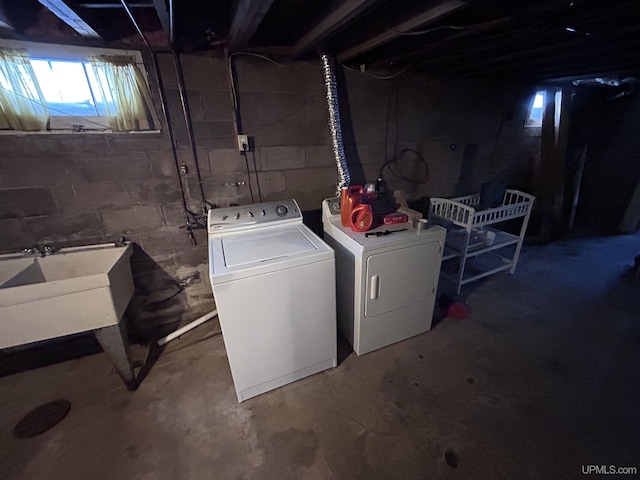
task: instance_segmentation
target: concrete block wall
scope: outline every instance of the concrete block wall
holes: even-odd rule
[[[242,55],[234,57],[238,86],[241,130],[251,137],[254,150],[250,156],[252,161],[255,155],[260,190],[265,201],[291,197],[296,199],[303,210],[319,209],[322,198],[334,195],[337,181],[335,163],[332,159],[331,153],[327,110],[320,66],[302,62],[277,65],[253,56]],[[255,196],[258,186],[255,182],[253,186]],[[253,172],[253,162],[249,168]]]
[[[3,252],[14,251],[37,244],[49,244],[63,246],[111,242],[123,236],[137,245],[132,264],[137,293],[128,312],[135,327],[143,332],[155,324],[157,311],[149,299],[152,293],[161,300],[170,296],[177,290],[179,262],[177,253],[194,249],[184,233],[176,228],[183,217],[174,210],[181,211],[180,193],[167,139],[162,134],[106,135],[85,133],[69,135],[5,135],[0,138],[0,147],[5,153],[0,159],[0,243]],[[180,321],[183,309],[177,308],[162,317],[162,321],[175,323]],[[175,306],[187,301],[188,295],[172,300]]]
[[[161,133],[118,134],[0,135],[0,249],[4,252],[35,244],[75,245],[113,241],[123,236],[137,244],[132,262],[136,292],[128,313],[141,338],[148,338],[215,308],[208,279],[206,230],[195,230],[196,246],[186,236],[177,172],[165,127]],[[250,203],[258,200],[260,192],[264,201],[296,197],[304,211],[319,209],[321,200],[334,194],[337,176],[331,150],[321,70],[318,66],[302,62],[279,66],[253,56],[234,56],[241,131],[251,137],[252,150],[246,158],[237,151],[227,60],[202,53],[180,55],[197,154],[194,158],[182,110],[172,54],[158,56],[170,116],[177,143],[178,162],[186,165],[188,173],[181,175],[189,209],[199,213],[202,206],[196,168],[196,156],[207,203],[219,206]],[[417,149],[428,162],[431,179],[420,187],[387,175],[391,188],[402,188],[413,199],[425,195],[449,195],[476,191],[483,180],[504,179],[525,185],[529,174],[528,156],[539,152],[539,133],[522,127],[533,90],[524,87],[435,80],[425,77],[402,81],[383,81],[346,71],[344,84],[348,96],[343,99],[345,146],[355,181],[374,181],[384,160],[405,148]],[[152,68],[148,68],[154,98],[160,98]],[[193,280],[184,288],[178,284],[189,277]],[[410,176],[421,172],[408,164]]]
[[[483,182],[494,180],[506,181],[515,187],[531,190],[531,161],[540,151],[540,128],[524,128],[529,106],[535,92],[533,86],[458,80],[440,81],[427,77],[387,81],[371,79],[355,72],[346,72],[346,78],[352,122],[353,142],[347,149],[352,155],[350,161],[362,170],[367,181],[374,181],[384,160],[399,158],[399,171],[409,178],[417,178],[423,175],[423,168],[416,160],[417,156],[414,152],[401,153],[406,149],[417,150],[427,163],[429,172],[429,181],[423,185],[405,181],[395,176],[386,167],[383,174],[391,189],[402,189],[408,198],[416,200],[422,197],[464,195],[477,192]]]

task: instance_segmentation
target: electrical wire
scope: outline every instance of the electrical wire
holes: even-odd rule
[[[417,36],[427,34],[436,31],[448,29],[455,30],[462,30],[470,27],[474,25],[464,26],[444,25],[446,26],[440,26],[425,30],[419,31],[403,32],[390,28],[386,28],[386,30],[395,34],[399,36]]]
[[[252,52],[235,52],[230,55],[230,57],[237,56],[251,56],[263,59],[269,62],[282,67],[289,68],[295,68],[295,65],[287,64],[279,62],[273,59],[266,55]],[[322,67],[320,65],[316,65],[308,61],[301,60],[301,62],[305,63],[313,68],[321,69]]]
[[[477,27],[481,27],[510,19],[510,16],[506,16],[495,19],[461,26],[451,25],[446,25],[435,27],[429,29],[416,31],[403,32],[390,28],[386,28],[386,30],[400,36],[415,36],[424,35],[435,31],[448,29],[453,30],[463,30]],[[559,11],[558,9],[549,9],[548,12],[554,12]],[[492,14],[488,18],[492,18],[496,11],[494,10]]]
[[[257,170],[257,166],[256,159],[254,151],[251,151],[252,155],[253,162],[254,168],[254,173],[256,180],[256,185],[257,183],[259,201],[262,203],[263,202],[260,184],[259,178]]]
[[[251,183],[251,175],[250,170],[247,153],[245,149],[242,153],[245,159],[247,175],[248,182],[247,182],[249,189],[252,203],[255,203],[255,200],[253,191]]]
[[[395,124],[393,152],[394,158],[397,154],[398,147],[399,129],[399,93],[398,82],[395,82],[394,96],[395,102],[395,120],[394,124]]]
[[[393,134],[394,143],[393,144],[393,157],[395,157],[397,152],[397,146],[399,122],[399,108],[398,87],[398,83],[395,81],[393,95],[390,93],[388,97],[387,108],[385,118],[384,152],[384,158],[388,158],[388,142],[390,118],[391,113],[392,97],[395,101],[395,130]]]
[[[249,134],[254,133],[261,130],[265,128],[279,123],[293,116],[294,115],[307,105],[323,94],[318,93],[310,96],[305,102],[300,105],[295,109],[289,113],[273,121],[263,124],[251,129],[247,130],[243,130],[242,134]],[[211,137],[207,137],[211,140],[217,140],[234,139],[237,137],[234,135],[223,135],[225,136]]]
[[[298,61],[306,64],[312,68],[321,69],[322,69],[322,66],[320,65],[315,64],[310,61],[306,60],[300,60]]]
[[[307,105],[314,101],[318,97],[323,94],[319,93],[310,96],[306,101],[293,110],[288,114],[278,119],[271,122],[267,123],[246,131],[243,133],[247,134],[255,132],[272,125],[276,124],[293,116],[294,115]]]
[[[265,55],[251,52],[233,52],[229,57],[230,59],[235,56],[240,56],[242,55],[247,56],[251,56],[255,57],[260,58],[276,65],[283,67],[292,67],[292,65],[288,65],[280,62],[278,62]]]
[[[279,66],[282,67],[290,67],[290,65],[286,65],[282,63],[276,61],[264,55],[250,52],[234,52],[228,56],[229,71],[233,73],[233,65],[232,61],[234,57],[242,55],[257,57]],[[231,83],[232,95],[234,109],[238,110],[238,105],[237,90],[235,84],[236,83],[234,78],[232,74],[230,85]]]
[[[316,94],[309,96],[306,101],[301,104],[286,115],[272,122],[268,122],[250,130],[244,131],[241,126],[239,103],[238,94],[236,83],[236,73],[233,60],[236,56],[245,55],[259,58],[274,64],[280,67],[288,68],[293,66],[280,63],[264,55],[248,52],[234,52],[228,56],[228,66],[229,82],[231,90],[234,116],[236,124],[236,130],[238,134],[250,134],[272,125],[279,123],[294,115],[310,103],[320,96],[320,92]],[[252,202],[255,203],[255,199],[252,186],[251,173],[248,157],[248,149],[244,144],[242,153],[245,158],[246,167],[248,179],[248,184]],[[262,194],[255,153],[251,150],[255,180],[257,188],[259,201],[263,202]],[[216,137],[221,139],[234,138],[230,136]]]
[[[388,152],[387,144],[388,136],[389,124],[389,120],[391,105],[391,95],[388,96],[386,115],[385,116],[385,123],[384,144],[384,158],[387,158]]]
[[[412,63],[406,66],[396,73],[388,76],[383,76],[367,73],[357,69],[352,68],[344,64],[339,64],[347,70],[367,76],[375,79],[384,80],[391,80],[397,78],[403,74],[412,67]]]
[[[109,130],[110,127],[85,117],[70,114],[62,110],[54,108],[30,98],[19,94],[0,86],[0,89],[28,100],[33,103],[65,116],[76,118],[100,127],[105,130]],[[322,91],[309,97],[306,101],[293,110],[288,114],[275,120],[243,132],[246,134],[254,133],[262,129],[278,123],[294,115],[317,98],[322,95]],[[263,59],[277,65],[284,67],[292,68],[292,66],[279,63],[263,55],[249,52],[235,52],[229,56],[229,62],[233,56],[242,55],[252,56]],[[366,73],[363,75],[383,80],[389,80],[397,77],[406,71],[411,66],[407,66],[400,71],[393,75],[387,76],[382,76]],[[233,79],[231,83],[232,96],[235,110],[238,110],[237,90]],[[211,137],[212,140],[234,139],[236,135],[225,135],[217,137]],[[358,73],[362,72],[342,64],[345,69]],[[310,65],[314,68],[321,68],[314,66]]]
[[[294,66],[280,63],[264,55],[250,52],[234,52],[228,56],[228,61],[229,81],[232,95],[233,107],[236,118],[239,118],[239,111],[238,96],[236,84],[235,70],[233,62],[234,57],[243,55],[256,57],[270,62],[281,67],[290,68]],[[238,134],[249,134],[254,133],[262,129],[281,122],[294,115],[317,98],[322,95],[322,91],[308,97],[307,100],[294,109],[289,113],[271,122],[266,123],[249,130],[241,130],[240,125],[236,125],[238,130]],[[212,139],[220,140],[236,138],[234,134],[217,137],[212,137]]]
[[[402,180],[416,184],[424,184],[428,182],[430,178],[428,165],[425,159],[417,150],[408,148],[402,150],[399,154],[384,162],[379,171],[379,178],[382,178],[384,169],[388,168],[391,174]],[[423,166],[423,174],[417,179],[413,178],[401,172],[400,167],[401,160],[406,163],[407,160],[411,160],[417,162]],[[410,159],[406,158],[406,153],[413,153],[417,158]]]

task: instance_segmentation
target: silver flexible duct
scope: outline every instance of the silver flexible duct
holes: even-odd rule
[[[337,86],[334,68],[334,62],[332,57],[327,54],[322,54],[321,57],[325,90],[325,94],[327,102],[329,115],[329,123],[333,152],[337,167],[339,180],[337,186],[337,194],[340,195],[342,189],[347,188],[350,184],[350,176],[344,150],[339,109]]]

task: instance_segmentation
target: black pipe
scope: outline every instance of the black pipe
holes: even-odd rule
[[[191,224],[190,223],[189,215],[190,213],[187,206],[184,186],[177,153],[175,137],[170,117],[169,111],[167,107],[167,102],[161,74],[158,63],[156,54],[151,52],[152,59],[158,83],[160,93],[162,110],[166,125],[167,125],[167,131],[170,141],[177,176],[180,188],[183,212],[187,225]]]
[[[120,0],[133,25],[144,42],[151,55],[152,62],[158,83],[161,100],[161,106],[171,146],[176,171],[181,193],[181,198],[183,210],[183,215],[186,221],[187,226],[191,226],[190,213],[187,206],[185,192],[180,169],[176,146],[175,136],[173,130],[168,109],[162,78],[157,59],[156,53],[154,53],[125,0]]]
[[[207,214],[207,203],[204,191],[196,146],[193,132],[189,107],[185,92],[183,72],[180,60],[179,53],[173,51],[174,64],[178,81],[178,86],[180,99],[184,118],[195,164],[202,204],[202,213]]]
[[[121,2],[123,6],[137,32],[143,40],[148,50],[151,51],[151,47],[139,26],[129,6],[126,1],[127,0],[121,0]]]
[[[169,20],[169,45],[172,51],[174,46],[175,40],[175,34],[174,13],[174,9],[173,0],[168,0]]]

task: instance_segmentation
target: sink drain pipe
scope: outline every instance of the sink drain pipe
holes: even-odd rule
[[[178,329],[166,336],[161,338],[157,342],[158,346],[162,346],[186,333],[202,324],[216,316],[217,316],[217,310],[213,310],[184,326]]]

